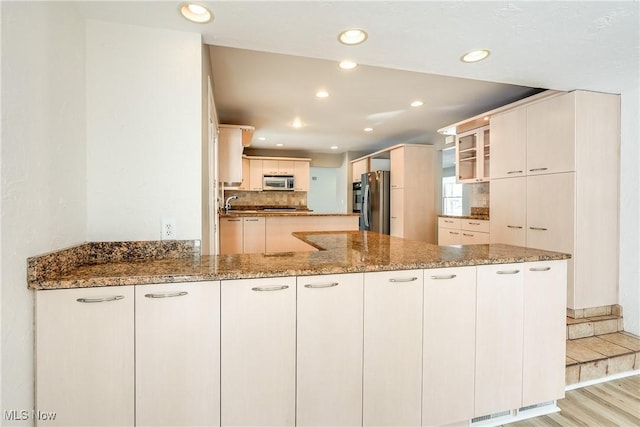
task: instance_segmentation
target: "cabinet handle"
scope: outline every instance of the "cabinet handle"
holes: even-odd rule
[[[524,227],[520,226],[507,225],[508,228],[517,229],[521,229]]]
[[[387,281],[394,283],[412,282],[418,280],[418,278],[416,277],[406,277],[402,278],[391,278]]]
[[[551,267],[533,267],[529,269],[529,270],[533,272],[543,272],[550,271],[551,269]]]
[[[79,298],[75,301],[82,303],[94,303],[107,302],[119,300],[124,299],[124,295],[115,295],[115,296],[96,298]]]
[[[458,235],[459,233],[458,232],[454,232],[450,231],[449,234]]]
[[[251,288],[252,291],[260,291],[258,292],[267,291],[278,291],[287,289],[290,287],[287,285],[281,285],[279,286],[260,286]]]
[[[180,291],[176,292],[160,293],[155,293],[145,294],[146,299],[147,298],[165,298],[178,297],[188,295],[188,292],[184,291]]]
[[[226,221],[231,222],[239,222],[242,220],[238,219],[229,219]]]
[[[480,223],[476,222],[468,222],[469,225],[481,225]]]
[[[304,286],[305,288],[314,289],[326,288],[338,286],[340,284],[337,282],[330,282],[326,283],[310,284],[305,284]]]
[[[454,221],[450,220],[444,220],[445,223],[454,223]]]
[[[545,167],[541,167],[543,168],[537,168],[529,169],[530,172],[539,171],[544,171],[549,169]]]
[[[471,234],[463,233],[463,236],[472,237],[475,235]]]
[[[543,231],[547,231],[547,228],[537,227],[529,227],[529,229],[534,230]]]
[[[517,270],[500,270],[496,272],[496,274],[503,275],[510,275],[517,274],[521,271],[516,269]]]
[[[524,172],[521,170],[515,170],[513,171],[508,171],[507,174],[511,174],[522,173]]]
[[[450,274],[446,275],[438,275],[430,276],[431,279],[438,280],[443,280],[452,279],[456,277],[456,275],[454,274]]]
[[[245,219],[245,221],[250,222],[257,222],[260,220],[256,218],[254,219]]]

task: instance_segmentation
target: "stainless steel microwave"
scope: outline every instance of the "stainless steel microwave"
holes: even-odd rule
[[[263,191],[294,191],[294,179],[293,175],[263,175],[263,185],[262,187]]]

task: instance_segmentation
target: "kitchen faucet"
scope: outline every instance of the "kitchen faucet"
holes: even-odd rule
[[[231,209],[230,201],[233,200],[238,199],[238,197],[237,195],[233,195],[227,198],[225,203],[224,206],[225,211],[227,211]]]

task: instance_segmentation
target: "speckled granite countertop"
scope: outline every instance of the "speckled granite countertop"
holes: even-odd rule
[[[448,218],[466,219],[485,220],[490,220],[489,216],[485,215],[449,215],[441,214],[437,217]]]
[[[339,273],[383,271],[424,268],[436,268],[488,264],[499,264],[546,260],[569,259],[569,255],[559,253],[498,244],[493,245],[441,246],[397,238],[372,232],[356,231],[339,232],[306,232],[294,233],[297,237],[321,250],[314,252],[299,252],[198,256],[198,250],[190,252],[194,245],[182,250],[172,247],[166,256],[157,248],[147,258],[137,246],[137,257],[120,256],[108,258],[99,256],[100,245],[109,245],[104,243],[90,243],[65,250],[72,254],[84,251],[83,247],[87,244],[94,254],[85,260],[83,255],[67,266],[58,269],[54,268],[56,253],[29,258],[29,288],[38,290],[197,281],[249,278],[313,275]],[[119,249],[127,246],[125,242],[116,244]],[[141,242],[127,242],[140,247]],[[162,246],[157,242],[148,242],[153,245]]]
[[[356,213],[317,213],[307,210],[270,210],[232,210],[228,212],[221,211],[219,215],[221,217],[243,217],[247,216],[256,217],[270,217],[293,216],[360,216]]]

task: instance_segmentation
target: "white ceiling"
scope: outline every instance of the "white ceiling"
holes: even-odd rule
[[[436,129],[522,97],[529,93],[527,87],[566,90],[580,89],[619,93],[638,86],[640,56],[639,3],[634,1],[511,2],[401,1],[234,1],[200,2],[213,12],[215,19],[207,24],[190,24],[177,13],[181,2],[168,1],[116,2],[90,2],[77,2],[79,10],[89,18],[201,33],[205,43],[212,45],[216,102],[221,122],[256,126],[256,136],[268,137],[263,143],[254,138],[253,147],[273,147],[276,142],[284,142],[285,148],[327,152],[330,145],[340,146],[339,151],[375,149],[397,142],[434,142]],[[360,46],[343,46],[336,41],[340,30],[353,27],[364,28],[369,34],[368,40]],[[465,64],[458,60],[463,53],[478,48],[491,49],[491,56],[481,63]],[[336,62],[347,57],[362,65],[349,72],[340,72]],[[296,114],[308,125],[298,131],[285,126]],[[323,101],[314,97],[315,90],[322,86],[332,95]],[[423,99],[425,106],[414,109],[407,104],[415,98]],[[368,125],[375,131],[365,135],[361,129]]]

